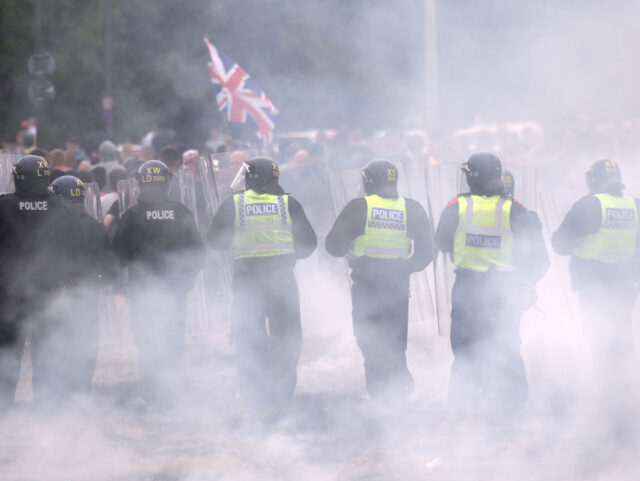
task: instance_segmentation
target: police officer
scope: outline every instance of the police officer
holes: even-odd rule
[[[335,257],[347,257],[351,268],[354,335],[364,358],[365,379],[369,396],[376,397],[392,394],[403,396],[410,394],[413,388],[413,378],[408,369],[406,360],[410,275],[425,268],[432,261],[432,242],[427,214],[417,201],[399,196],[397,190],[398,171],[391,162],[384,160],[373,160],[361,171],[366,196],[350,201],[340,213],[326,239],[326,250]]]
[[[20,363],[26,336],[30,334],[31,344],[33,395],[34,401],[49,400],[60,395],[65,395],[64,382],[68,375],[64,369],[63,352],[49,350],[51,338],[56,336],[60,318],[54,307],[63,301],[65,288],[73,284],[77,271],[75,253],[81,250],[85,244],[78,216],[64,200],[49,194],[48,185],[50,169],[43,157],[28,155],[21,158],[14,164],[13,171],[16,193],[0,196],[0,385],[0,409],[4,410],[13,403],[15,390],[20,371]]]
[[[456,408],[480,407],[499,411],[519,408],[528,399],[528,387],[523,360],[520,353],[519,321],[523,311],[522,300],[532,296],[526,295],[547,270],[549,263],[538,217],[504,194],[505,187],[501,178],[502,166],[498,157],[490,153],[475,153],[462,165],[470,192],[456,197],[450,201],[442,213],[436,232],[436,243],[442,252],[451,256],[456,275],[452,293],[451,331],[450,337],[454,358],[450,376],[449,398]]]
[[[128,267],[131,310],[134,336],[138,351],[139,382],[142,398],[150,404],[168,405],[182,389],[182,365],[185,343],[186,296],[204,262],[204,247],[192,214],[187,207],[168,198],[167,191],[171,174],[163,162],[151,160],[142,164],[137,173],[140,192],[138,203],[124,213],[117,227],[112,244],[113,249],[124,266]]]
[[[634,365],[634,355],[631,313],[637,296],[640,273],[638,266],[640,254],[638,230],[639,224],[640,201],[623,193],[624,186],[619,166],[613,160],[598,160],[586,173],[586,180],[590,193],[577,201],[571,208],[552,238],[552,247],[559,255],[571,255],[570,268],[573,288],[578,292],[582,307],[584,327],[590,345],[593,362],[600,381],[618,378],[628,379],[626,375]]]
[[[65,348],[69,374],[68,391],[90,392],[92,378],[96,367],[98,352],[98,315],[97,306],[99,289],[113,282],[117,274],[117,261],[111,252],[105,226],[86,213],[85,208],[86,187],[79,178],[69,175],[64,175],[56,179],[51,186],[53,193],[67,200],[71,206],[79,215],[83,234],[86,241],[84,249],[75,253],[78,284],[69,292],[74,300],[71,311],[65,316]]]
[[[240,394],[252,408],[268,414],[272,408],[285,406],[292,398],[296,387],[297,369],[301,346],[301,322],[298,289],[293,270],[297,259],[307,258],[315,250],[317,242],[315,233],[310,224],[301,205],[291,196],[285,193],[279,184],[279,168],[271,158],[259,157],[243,163],[246,190],[236,193],[221,205],[212,222],[207,238],[214,249],[223,250],[232,248],[234,260],[233,286],[231,319]]]

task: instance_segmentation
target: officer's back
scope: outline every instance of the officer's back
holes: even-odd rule
[[[70,208],[64,200],[50,195],[48,191],[49,168],[44,158],[29,155],[20,159],[14,167],[15,193],[0,196],[0,276],[7,289],[16,288],[16,294],[27,286],[36,289],[49,289],[62,285],[73,277],[72,258],[75,252],[85,244],[78,215]]]
[[[52,184],[51,189],[56,196],[65,199],[78,216],[83,236],[86,241],[83,249],[74,253],[76,258],[77,276],[80,284],[91,287],[97,283],[103,285],[110,283],[115,279],[117,272],[116,259],[111,251],[105,226],[87,213],[85,207],[86,186],[79,178],[69,175],[64,175],[57,178]]]
[[[571,269],[574,288],[579,289],[594,282],[604,284],[637,282],[640,262],[640,237],[638,233],[639,226],[640,200],[624,194],[624,187],[619,166],[612,160],[599,160],[593,164],[586,174],[586,178],[590,193],[584,196],[574,204],[552,237],[553,248],[560,255],[571,255]]]
[[[138,203],[124,213],[117,227],[112,246],[122,263],[130,268],[130,274],[134,279],[150,275],[161,281],[163,275],[172,274],[163,280],[169,283],[177,281],[188,283],[201,267],[204,257],[203,244],[191,213],[183,204],[170,200],[166,191],[170,175],[166,167],[160,161],[148,161],[140,167],[139,176],[141,190]]]

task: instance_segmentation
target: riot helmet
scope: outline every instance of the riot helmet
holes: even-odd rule
[[[84,204],[86,193],[86,188],[82,180],[74,176],[69,175],[65,175],[57,178],[52,184],[52,189],[53,193],[74,203],[80,203]]]
[[[377,194],[387,196],[398,197],[397,189],[398,173],[397,169],[394,164],[387,160],[381,159],[376,159],[368,163],[362,171],[363,184],[366,195],[372,195]]]
[[[277,163],[272,159],[265,157],[256,157],[244,163],[245,175],[245,183],[246,189],[260,192],[275,193],[282,190],[279,185],[279,169]],[[275,192],[269,192],[273,190]]]
[[[46,195],[50,176],[50,167],[44,158],[36,155],[27,155],[20,158],[13,166],[13,174],[16,193],[21,194],[31,194]]]
[[[586,181],[589,188],[592,193],[607,191],[622,191],[625,187],[622,182],[620,169],[618,165],[614,160],[597,160],[586,173]]]
[[[462,164],[462,170],[465,174],[467,183],[472,194],[483,195],[498,195],[503,193],[504,187],[502,179],[502,168],[500,160],[495,154],[482,152],[473,154],[466,163]]]
[[[167,166],[162,162],[158,160],[150,160],[143,163],[138,169],[137,176],[138,183],[141,190],[150,187],[160,188],[166,191],[168,188],[169,182],[171,178],[171,174]]]
[[[504,187],[504,192],[503,192],[505,196],[512,199],[514,194],[515,186],[515,180],[513,175],[509,170],[505,170],[502,175],[502,180]]]

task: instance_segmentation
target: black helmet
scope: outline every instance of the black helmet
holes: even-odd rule
[[[50,173],[50,169],[48,164],[44,158],[36,155],[27,155],[20,158],[13,166],[13,173],[16,192],[21,193],[28,191],[40,194],[46,194],[48,186]]]
[[[502,168],[500,160],[497,156],[491,153],[475,153],[470,157],[466,163],[462,164],[462,170],[465,174],[468,185],[472,194],[487,195],[493,195],[502,194],[504,187],[502,181]]]
[[[586,173],[586,178],[587,184],[591,192],[599,192],[609,190],[621,190],[625,187],[622,182],[620,169],[617,163],[611,160],[597,160]]]
[[[52,184],[52,189],[55,194],[75,203],[84,203],[86,192],[85,184],[79,178],[69,175],[65,175],[57,178]]]
[[[505,170],[502,175],[502,180],[504,187],[504,194],[506,197],[513,198],[515,187],[515,182],[513,174],[509,170]]]
[[[266,187],[275,184],[277,185],[279,181],[279,169],[277,163],[272,159],[265,157],[257,157],[246,162],[247,168],[245,175],[245,181],[246,189],[264,191]]]
[[[398,171],[394,164],[389,161],[382,159],[377,159],[368,163],[362,171],[364,189],[367,195],[380,194],[394,196],[398,196],[397,191]]]
[[[137,174],[137,178],[141,190],[146,187],[157,186],[167,190],[171,175],[171,174],[167,166],[162,162],[158,160],[150,160],[143,163],[139,168]]]

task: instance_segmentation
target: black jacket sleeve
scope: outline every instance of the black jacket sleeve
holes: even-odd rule
[[[289,212],[292,223],[292,232],[296,259],[302,259],[310,256],[317,246],[317,237],[311,225],[306,216],[303,208],[297,200],[289,195]]]
[[[218,250],[226,250],[230,248],[234,232],[235,218],[235,205],[233,197],[230,197],[225,200],[216,213],[213,219],[207,235],[207,240],[212,248]]]
[[[409,267],[409,272],[418,272],[426,268],[433,259],[433,250],[430,223],[426,212],[420,203],[412,199],[406,199],[407,219],[407,234],[413,241],[413,253],[408,261]]]
[[[367,213],[366,202],[365,198],[357,198],[349,202],[343,209],[338,216],[332,228],[328,234],[325,241],[325,246],[328,253],[335,257],[345,257],[354,240],[354,239],[364,234]]]
[[[588,235],[595,233],[599,230],[601,222],[601,208],[599,200],[593,195],[588,195],[583,197],[574,204],[569,211],[556,232],[552,234],[552,247],[560,255],[570,255],[578,245],[580,239]]]
[[[513,202],[510,219],[514,240],[514,261],[520,281],[525,285],[531,286],[535,285],[546,272],[550,264],[548,255],[542,232],[542,225],[536,213],[528,210],[523,206],[517,202]]]

